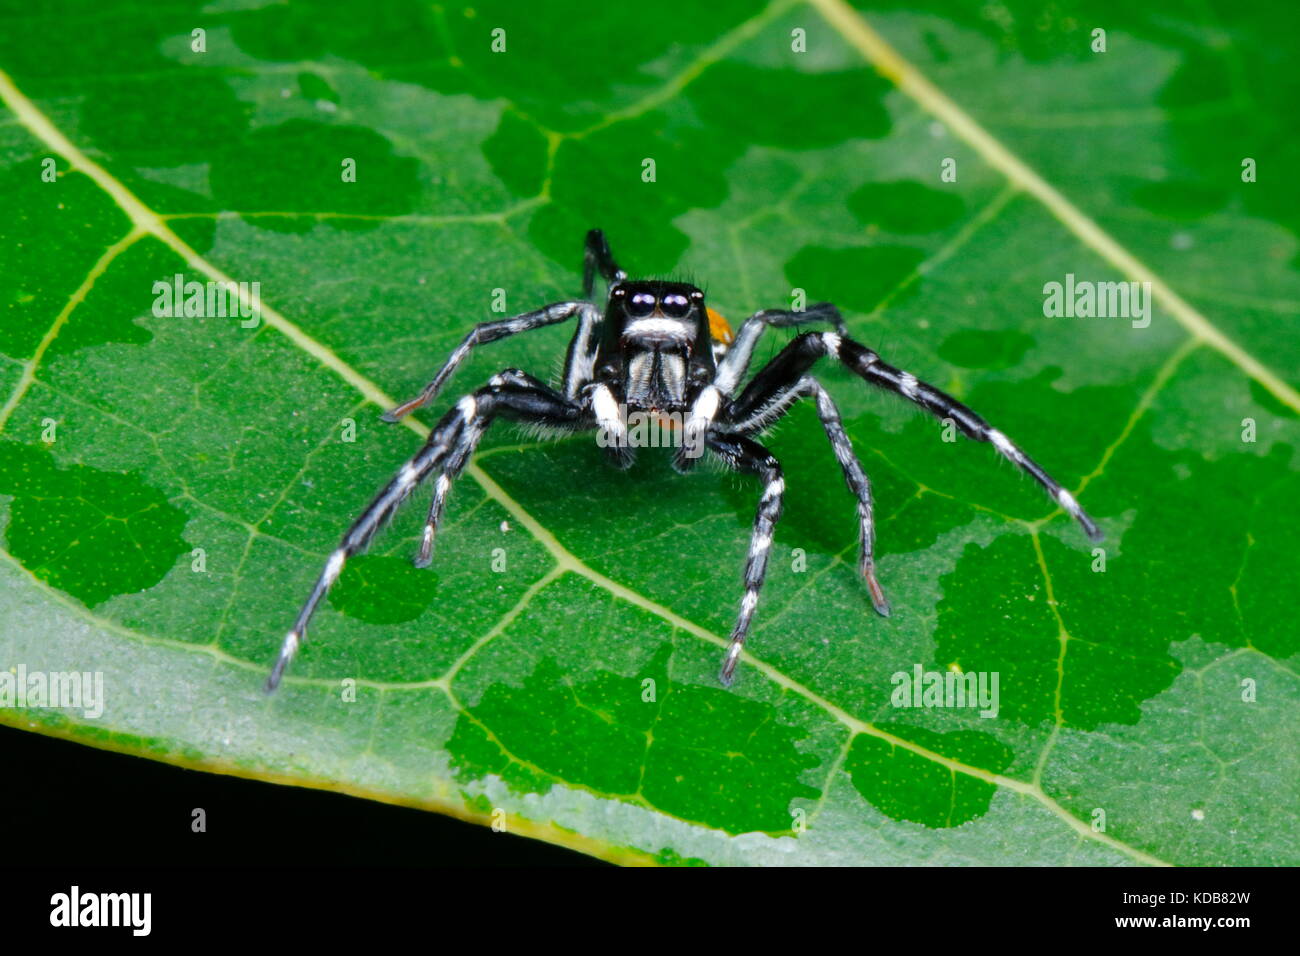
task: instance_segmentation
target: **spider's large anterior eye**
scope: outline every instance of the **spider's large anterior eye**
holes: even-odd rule
[[[656,307],[656,298],[652,293],[640,292],[635,294],[627,301],[626,310],[629,316],[642,317],[650,315]]]
[[[672,293],[663,297],[661,301],[661,308],[665,315],[674,318],[682,318],[687,315],[691,307],[690,300],[682,294]]]

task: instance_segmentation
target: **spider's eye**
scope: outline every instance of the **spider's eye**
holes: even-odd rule
[[[635,317],[642,317],[650,315],[656,307],[656,298],[652,293],[640,292],[631,296],[626,305],[627,315]]]
[[[660,304],[665,315],[674,318],[684,318],[690,310],[691,306],[690,300],[684,295],[673,293],[663,297]]]

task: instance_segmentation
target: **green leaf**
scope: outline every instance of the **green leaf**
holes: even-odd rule
[[[464,9],[380,0],[359,11],[326,2],[254,2],[36,6],[0,30],[0,297],[0,722],[162,761],[426,807],[632,863],[1297,864],[1296,643],[1300,333],[1296,260],[1295,36],[1276,27],[1281,6],[1213,4],[1157,13],[1115,2],[943,6],[922,16],[885,0],[853,10],[839,1],[629,5],[479,3]],[[576,294],[582,234],[601,225],[630,272],[694,276],[731,320],[789,302],[794,288],[841,303],[855,338],[981,411],[1071,489],[1108,533],[1102,552],[986,446],[944,440],[942,426],[839,369],[822,370],[875,487],[880,575],[894,615],[877,618],[855,571],[855,513],[814,413],[799,406],[769,439],[789,488],[766,589],[735,688],[714,679],[737,605],[757,487],[717,470],[678,476],[654,453],[626,473],[608,469],[588,436],[553,442],[498,427],[454,491],[431,570],[410,567],[424,509],[414,502],[344,574],[277,695],[260,692],[279,641],[344,528],[427,435],[426,425],[384,426],[378,413],[416,392],[499,293],[513,313]],[[1077,280],[1151,282],[1151,322],[1045,315],[1044,284]],[[157,316],[155,287],[182,278],[258,283],[260,318]],[[553,375],[570,331],[559,327],[480,349],[455,382],[467,391],[505,365]],[[917,671],[999,677],[997,716],[970,707],[904,706],[895,686]],[[102,672],[103,714],[3,698],[24,677]]]

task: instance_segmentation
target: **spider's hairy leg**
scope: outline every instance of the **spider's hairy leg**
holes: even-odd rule
[[[753,412],[766,396],[786,382],[799,379],[822,357],[834,357],[869,383],[902,396],[942,420],[951,420],[968,438],[989,443],[1015,466],[1038,482],[1061,508],[1077,521],[1092,541],[1102,540],[1102,532],[1069,492],[1059,484],[1002,433],[967,406],[909,373],[884,363],[876,352],[839,333],[826,332],[800,334],[754,377],[734,404],[734,417],[740,419]]]
[[[840,312],[833,304],[824,302],[810,306],[804,311],[780,310],[762,310],[753,314],[743,322],[718,365],[714,383],[724,394],[730,395],[738,385],[751,360],[754,349],[764,330],[769,327],[791,327],[816,322],[830,323],[843,335],[847,335],[847,330]]]
[[[266,692],[274,691],[305,638],[307,627],[320,602],[341,573],[348,558],[363,551],[378,530],[416,486],[435,470],[447,467],[468,441],[477,441],[467,437],[483,430],[498,416],[557,427],[574,427],[581,424],[584,414],[582,407],[564,398],[548,388],[538,388],[524,384],[512,384],[505,378],[506,384],[489,385],[461,399],[433,430],[421,451],[406,463],[353,524],[327,562],[292,628],[284,639],[280,654],[266,682]]]
[[[581,389],[592,381],[599,344],[599,336],[595,334],[603,318],[601,313],[593,304],[585,303],[579,314],[578,325],[566,352],[563,369],[563,393],[570,400],[576,399]]]
[[[810,377],[806,377],[800,381],[799,390],[813,397],[825,432],[850,491],[856,496],[860,528],[860,549],[859,572],[865,581],[875,610],[882,616],[889,617],[891,610],[875,574],[874,563],[874,510],[870,481],[854,451],[843,425],[838,408],[820,383]]]
[[[758,474],[764,482],[764,488],[757,507],[744,577],[745,589],[736,623],[730,635],[730,642],[719,676],[723,686],[730,686],[758,601],[765,576],[775,525],[781,514],[784,490],[783,473],[779,462],[767,449],[747,437],[714,433],[709,436],[708,447],[734,470]]]
[[[447,497],[451,487],[475,452],[490,423],[479,414],[460,431],[444,461],[439,475],[434,484],[434,493],[427,513],[419,550],[413,562],[416,567],[427,567],[431,562],[432,548],[436,531],[444,511]],[[506,369],[494,376],[488,386],[513,385],[548,394],[555,400],[560,400],[546,384],[518,369]]]
[[[755,435],[788,413],[795,401],[807,397],[814,397],[818,415],[849,489],[856,496],[860,530],[860,548],[859,571],[869,592],[875,610],[884,617],[892,612],[874,571],[874,508],[870,482],[844,429],[838,408],[824,388],[809,375],[795,381],[781,384],[773,393],[764,396],[752,395],[746,407],[747,414],[738,415],[733,407],[717,423],[718,431],[729,434]]]
[[[587,297],[591,296],[594,286],[594,277],[597,272],[603,277],[607,284],[613,284],[624,280],[628,276],[617,264],[613,257],[609,244],[602,230],[594,228],[587,233],[584,246],[584,263],[583,294]]]
[[[598,318],[598,312],[590,303],[579,301],[568,301],[549,305],[544,308],[506,319],[477,324],[453,351],[437,374],[416,397],[383,414],[383,421],[395,422],[433,399],[476,346],[490,343],[515,334],[529,331],[566,321],[576,315],[583,314],[583,322],[594,323]]]
[[[319,604],[341,573],[348,558],[362,551],[382,525],[393,515],[400,504],[421,481],[441,464],[452,449],[465,421],[459,407],[447,414],[431,433],[421,451],[407,461],[351,526],[327,561],[324,569],[317,579],[292,628],[285,636],[280,653],[265,686],[267,692],[275,691],[284,672],[305,638],[307,627]]]

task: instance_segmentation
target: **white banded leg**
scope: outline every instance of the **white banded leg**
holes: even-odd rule
[[[874,567],[874,544],[875,540],[873,500],[869,478],[854,452],[836,405],[822,386],[811,377],[801,380],[801,390],[815,398],[818,414],[849,489],[856,496],[860,530],[860,545],[859,572],[867,586],[875,610],[882,616],[890,616],[890,606],[876,577]]]
[[[583,408],[548,388],[510,384],[507,379],[506,384],[490,385],[464,398],[439,422],[421,451],[402,468],[356,521],[328,560],[293,628],[285,637],[280,654],[266,683],[268,693],[277,687],[286,668],[303,642],[309,622],[321,600],[340,575],[347,559],[363,550],[386,520],[390,518],[412,489],[434,471],[447,465],[455,451],[472,445],[465,433],[483,429],[498,415],[556,427],[580,427],[584,419]]]
[[[1058,483],[1001,432],[990,425],[972,409],[936,388],[918,379],[912,374],[884,363],[875,352],[845,337],[834,343],[836,356],[869,382],[901,395],[940,419],[950,419],[970,438],[991,443],[1000,454],[1039,483],[1067,514],[1079,523],[1091,540],[1098,541],[1103,537],[1101,530],[1067,490]]]
[[[799,312],[787,310],[762,310],[755,313],[742,323],[722,360],[718,364],[714,383],[726,396],[733,393],[749,364],[755,347],[767,327],[790,327],[815,322],[829,322],[846,335],[844,322],[837,308],[829,303],[819,303]]]
[[[814,397],[818,415],[849,489],[856,496],[860,530],[860,553],[858,569],[868,590],[875,610],[883,616],[889,616],[891,610],[874,570],[874,509],[870,481],[852,448],[837,407],[825,389],[813,378],[806,376],[793,383],[784,385],[760,404],[746,416],[735,420],[725,419],[718,422],[717,429],[725,433],[753,434],[768,426],[787,413],[794,402],[803,397]]]
[[[385,421],[394,422],[431,401],[438,393],[475,346],[489,343],[517,333],[529,331],[565,321],[584,310],[594,308],[588,302],[568,301],[549,305],[541,309],[506,319],[477,324],[453,351],[439,371],[418,396],[385,413],[382,417]]]
[[[730,414],[719,419],[714,427],[720,432],[750,435],[758,434],[784,416],[799,399],[810,393],[802,390],[803,380],[797,380],[783,385],[761,402],[752,405],[742,413],[738,406],[732,408]]]
[[[739,612],[719,676],[725,687],[730,685],[754,615],[765,578],[775,525],[781,514],[784,490],[783,474],[779,462],[761,445],[743,436],[714,434],[709,440],[709,448],[734,470],[757,473],[765,484],[756,511],[744,576],[744,589]]]
[[[433,431],[421,451],[406,463],[353,524],[328,559],[322,572],[316,581],[293,626],[283,640],[280,653],[264,688],[269,692],[276,689],[286,668],[296,654],[305,638],[307,627],[321,600],[339,577],[348,558],[362,551],[373,537],[420,481],[439,466],[453,446],[463,425],[463,417],[455,410],[446,416]]]
[[[423,529],[419,551],[413,562],[416,567],[427,567],[431,562],[432,549],[435,533],[443,515],[450,486],[464,468],[485,432],[486,425],[477,414],[477,401],[471,394],[461,399],[455,408],[461,417],[462,426],[434,484],[434,491]]]
[[[769,398],[803,377],[820,358],[827,356],[837,359],[869,383],[900,395],[941,419],[950,419],[970,438],[991,443],[1006,458],[1040,484],[1062,508],[1076,520],[1094,542],[1102,539],[1102,532],[1071,495],[1003,434],[967,406],[909,373],[884,363],[876,352],[838,333],[802,333],[794,339],[770,362],[756,374],[732,405],[731,415],[734,420],[742,420],[760,411]]]
[[[578,326],[567,350],[563,374],[564,385],[563,392],[566,397],[572,400],[577,398],[581,389],[594,378],[594,366],[598,351],[599,339],[595,333],[602,317],[600,311],[591,303],[581,303],[578,319]]]
[[[434,538],[443,515],[450,488],[474,454],[486,431],[488,423],[477,414],[477,404],[474,396],[465,396],[457,406],[462,418],[463,426],[452,448],[446,457],[434,486],[434,491],[422,533],[420,548],[413,562],[416,567],[425,568],[431,563]],[[489,386],[513,385],[546,390],[546,385],[518,369],[506,369],[494,376],[489,382]]]

